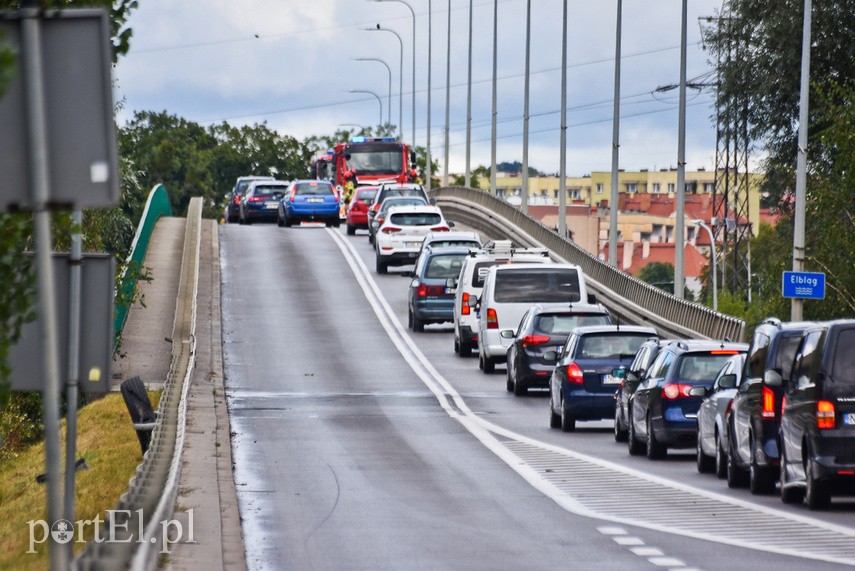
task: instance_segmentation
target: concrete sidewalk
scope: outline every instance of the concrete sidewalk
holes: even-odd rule
[[[222,357],[218,226],[214,220],[202,220],[199,276],[196,315],[196,355],[187,405],[187,423],[178,495],[173,518],[183,523],[186,541],[192,512],[193,542],[174,543],[163,565],[165,569],[184,570],[246,569],[237,502],[232,470],[229,422],[225,399]],[[151,270],[153,281],[139,285],[147,307],[136,304],[130,310],[121,349],[125,356],[114,361],[114,385],[131,376],[139,375],[149,388],[159,388],[166,379],[170,363],[170,344],[164,340],[172,335],[185,226],[185,219],[163,218],[156,224],[144,265]]]

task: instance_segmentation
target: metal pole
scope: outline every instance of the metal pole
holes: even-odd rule
[[[675,223],[675,262],[674,295],[680,299],[684,298],[685,273],[684,268],[684,248],[685,238],[684,217],[685,195],[685,168],[686,104],[686,66],[687,32],[687,0],[682,0],[682,7],[680,75],[678,125],[678,147],[677,196]]]
[[[416,139],[416,76],[415,72],[416,64],[416,22],[415,13],[411,5],[404,0],[372,0],[376,2],[397,2],[406,6],[411,12],[413,24],[413,33],[412,40],[413,44],[412,67],[412,135],[412,145],[415,145]],[[403,55],[403,43],[400,35],[396,34],[401,42],[401,62]],[[399,114],[401,118],[400,121],[402,124],[402,105]],[[401,78],[401,101],[403,97],[402,82]],[[402,132],[402,125],[398,130]],[[403,67],[401,77],[403,73]]]
[[[714,233],[710,227],[702,220],[693,220],[694,224],[706,230],[709,236],[711,244],[711,260],[712,278],[713,300],[713,307],[714,311],[717,311],[717,258]]]
[[[566,146],[567,116],[566,112],[567,104],[567,25],[568,13],[567,0],[563,0],[562,52],[561,73],[561,103],[560,126],[559,193],[559,206],[558,231],[560,236],[566,237]]]
[[[493,31],[492,87],[492,102],[491,137],[491,158],[490,181],[490,192],[493,196],[497,196],[496,170],[497,166],[496,152],[497,140],[497,7],[498,1],[494,0]]]
[[[618,268],[617,251],[618,218],[619,204],[619,160],[620,104],[621,53],[622,1],[617,0],[616,35],[614,89],[613,124],[612,159],[610,213],[609,247],[608,264]]]
[[[373,61],[378,62],[382,64],[386,67],[388,74],[388,93],[387,116],[387,123],[391,125],[391,90],[392,72],[390,67],[384,60],[377,58],[353,58],[357,61]],[[381,118],[381,124],[382,122],[382,116]]]
[[[529,104],[530,82],[530,55],[531,23],[531,0],[527,0],[526,7],[526,28],[525,51],[525,69],[524,92],[524,108],[523,113],[524,117],[523,130],[522,183],[521,210],[524,214],[528,214],[529,174]]]
[[[808,135],[809,99],[810,55],[812,4],[811,0],[805,0],[804,7],[800,94],[800,99],[796,181],[796,195],[794,225],[793,271],[800,272],[804,270],[805,225],[806,174]],[[791,321],[799,321],[803,320],[803,300],[794,297],[791,301]]]
[[[471,124],[472,116],[471,112],[472,104],[472,43],[473,21],[473,0],[470,0],[469,7],[468,55],[467,86],[466,136],[465,161],[465,186],[471,189]]]
[[[444,187],[448,187],[449,177],[449,148],[450,126],[450,60],[451,38],[451,0],[448,0],[447,29],[447,58],[446,81],[446,100],[444,134],[444,160],[442,184]]]
[[[27,0],[21,24],[22,53],[21,57],[23,77],[25,85],[28,133],[29,169],[35,217],[35,241],[38,290],[39,338],[42,349],[42,399],[45,442],[45,462],[47,478],[46,495],[48,526],[56,522],[62,517],[60,470],[59,417],[59,382],[56,311],[50,235],[51,216],[47,208],[50,187],[48,163],[47,122],[44,93],[42,41],[37,1]],[[66,549],[52,541],[49,544],[50,569],[55,570],[67,569]]]
[[[382,115],[383,117],[382,108],[382,100],[380,96],[376,93],[372,91],[366,90],[350,90],[349,93],[363,93],[372,95],[378,100],[379,108],[379,125],[382,126]]]
[[[430,143],[431,129],[431,56],[432,18],[432,1],[428,0],[429,19],[428,26],[428,50],[427,91],[427,125],[426,148],[426,183],[425,187],[428,193],[431,191],[431,182],[432,172]]]
[[[77,429],[77,410],[79,374],[80,332],[82,249],[81,237],[83,214],[79,209],[72,212],[71,249],[69,261],[70,268],[68,361],[66,390],[67,398],[66,458],[65,467],[65,494],[64,517],[67,521],[74,522],[75,508],[76,447]],[[68,559],[73,559],[73,542],[68,542]]]

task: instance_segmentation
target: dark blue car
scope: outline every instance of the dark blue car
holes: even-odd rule
[[[340,196],[330,182],[321,180],[299,180],[292,183],[287,194],[281,200],[278,207],[278,225],[288,227],[306,221],[316,221],[323,222],[328,226],[338,227],[340,223]]]
[[[550,428],[560,428],[565,432],[574,431],[576,420],[596,420],[612,418],[615,410],[614,395],[621,379],[613,374],[614,369],[630,365],[643,342],[659,335],[654,328],[643,326],[602,325],[577,327],[570,334],[560,354],[556,355],[554,351],[545,353],[544,359],[558,358],[550,380]]]
[[[410,284],[408,295],[408,325],[415,332],[423,332],[425,324],[449,322],[453,321],[454,298],[458,279],[464,258],[468,255],[468,248],[432,248],[428,246],[421,254],[412,273],[413,280]]]
[[[255,181],[250,183],[240,201],[239,208],[239,224],[250,224],[255,221],[265,220],[271,222],[276,219],[279,201],[288,189],[288,183],[284,181]]]

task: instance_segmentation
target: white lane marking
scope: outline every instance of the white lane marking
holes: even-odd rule
[[[628,536],[617,536],[612,538],[618,545],[627,546],[638,546],[645,545],[644,541],[638,537]]]
[[[643,546],[645,547],[635,547],[630,549],[634,554],[643,557],[657,557],[665,555],[660,549],[653,547]]]
[[[651,563],[657,566],[664,567],[674,568],[675,567],[684,567],[685,563],[679,559],[667,557],[655,557],[647,560]]]
[[[785,512],[718,493],[696,488],[601,459],[532,439],[494,424],[474,414],[459,394],[423,354],[397,318],[353,245],[337,231],[327,228],[342,253],[375,313],[395,346],[429,390],[435,395],[440,405],[451,417],[456,419],[474,436],[518,473],[536,489],[554,501],[564,509],[575,514],[653,530],[762,551],[802,557],[806,554],[768,546],[758,546],[751,542],[727,539],[630,518],[618,517],[597,512],[583,505],[542,478],[535,469],[525,464],[495,437],[498,435],[609,469],[631,475],[661,485],[733,505],[855,537],[855,530],[801,515]],[[810,554],[807,558],[841,562]],[[449,397],[458,410],[449,404]]]
[[[615,527],[603,526],[596,529],[601,533],[607,535],[626,535],[627,533],[625,529],[619,527]]]

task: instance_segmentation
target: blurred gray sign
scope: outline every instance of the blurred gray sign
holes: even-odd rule
[[[114,258],[108,254],[84,254],[81,274],[80,355],[78,379],[81,391],[90,394],[109,393],[112,361],[114,289]],[[10,348],[9,361],[12,370],[11,381],[13,390],[43,390],[42,383],[44,378],[42,352],[38,319],[25,325],[18,343]],[[59,363],[60,378],[63,386],[67,377],[69,333],[69,304],[70,274],[67,254],[55,254],[52,258],[56,297],[57,338],[60,358]]]
[[[99,9],[45,11],[40,19],[44,92],[42,96],[46,111],[47,158],[49,182],[49,203],[56,206],[79,209],[111,206],[118,201],[118,165],[111,82],[110,30],[106,12]],[[26,93],[20,58],[34,55],[25,53],[21,41],[21,17],[19,12],[0,12],[0,41],[13,47],[17,55],[17,71],[8,90],[0,98],[0,211],[32,209],[28,125],[27,100],[40,95]]]

